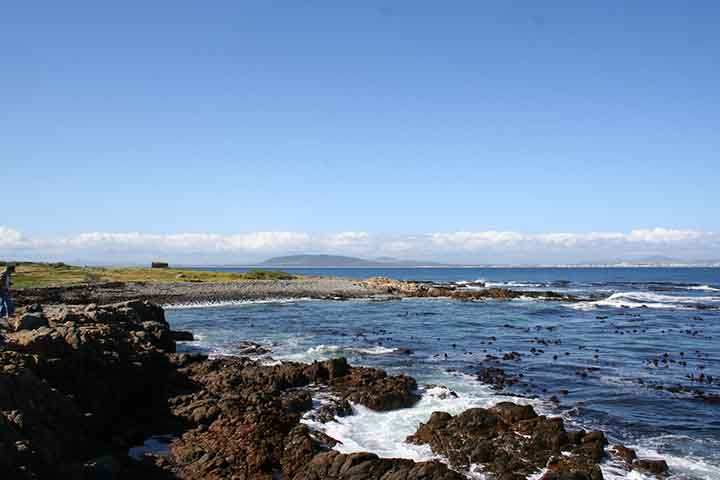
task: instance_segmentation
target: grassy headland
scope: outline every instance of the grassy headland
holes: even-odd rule
[[[169,282],[228,282],[254,280],[284,280],[297,278],[285,272],[278,271],[256,270],[241,273],[233,272],[218,272],[168,268],[114,267],[89,267],[73,266],[62,263],[49,263],[17,262],[13,283],[15,288],[60,286],[106,282],[146,282],[150,283]]]

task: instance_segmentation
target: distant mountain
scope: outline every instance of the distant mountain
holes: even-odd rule
[[[314,254],[306,254],[302,255],[294,255],[274,257],[262,262],[259,266],[286,267],[431,267],[448,266],[447,264],[443,264],[432,262],[426,262],[411,260],[402,260],[386,257],[380,259],[372,260],[354,257],[336,255]]]

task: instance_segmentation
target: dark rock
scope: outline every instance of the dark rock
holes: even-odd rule
[[[633,449],[620,445],[614,445],[610,448],[610,452],[613,456],[621,459],[628,464],[632,464],[632,463],[637,457],[636,453]]]
[[[141,439],[165,419],[167,387],[173,371],[166,353],[174,350],[174,342],[166,338],[169,331],[162,309],[142,302],[127,302],[88,309],[81,307],[51,307],[44,310],[45,326],[1,335],[0,368],[0,425],[0,443],[23,446],[6,455],[11,479],[16,471],[29,478],[73,478],[81,472],[89,479],[110,464],[104,461],[87,464],[88,459],[105,457],[105,453],[134,439]]]
[[[193,341],[195,340],[194,336],[192,332],[184,331],[171,331],[170,333],[173,340],[177,342],[180,341]]]
[[[239,355],[247,355],[256,356],[265,355],[271,353],[270,349],[260,344],[255,342],[245,341],[241,341],[234,347]]]
[[[434,412],[428,422],[420,425],[415,434],[407,438],[409,443],[428,444],[434,453],[445,456],[453,467],[466,472],[474,465],[481,465],[483,472],[504,479],[522,478],[538,472],[547,466],[548,470],[544,476],[545,480],[575,479],[600,480],[602,475],[598,465],[604,454],[605,436],[600,432],[566,432],[562,419],[538,416],[532,407],[519,405],[509,402],[502,402],[490,409],[472,408],[454,417],[444,412]]]
[[[26,313],[22,315],[14,317],[11,321],[11,324],[15,331],[36,329],[42,327],[48,326],[48,321],[41,312],[35,312],[31,313]]]
[[[668,466],[665,460],[661,459],[637,459],[633,461],[632,466],[637,469],[642,470],[658,475],[665,474],[668,470]]]
[[[447,466],[437,461],[417,463],[410,460],[380,458],[376,455],[364,452],[349,454],[344,454],[334,451],[329,451],[314,456],[311,461],[288,478],[292,480],[416,480],[463,480],[463,476],[447,468]]]
[[[492,407],[490,411],[500,417],[506,424],[512,424],[524,420],[529,420],[537,417],[537,415],[532,407],[528,405],[520,405],[510,402],[501,402]]]

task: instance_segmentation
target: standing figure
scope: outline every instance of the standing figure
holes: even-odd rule
[[[0,317],[5,317],[14,315],[14,305],[12,300],[10,288],[12,280],[11,276],[15,271],[15,265],[7,265],[0,276]]]

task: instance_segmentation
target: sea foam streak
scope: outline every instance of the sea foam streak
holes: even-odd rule
[[[713,291],[720,292],[720,288],[716,288],[709,285],[700,285],[696,286],[690,286],[686,288],[690,290],[709,291]]]
[[[421,400],[412,407],[383,412],[377,412],[360,405],[353,405],[353,415],[337,418],[333,421],[325,423],[316,422],[306,418],[302,421],[314,429],[322,431],[331,437],[341,442],[334,448],[343,453],[350,453],[366,451],[388,458],[404,458],[420,461],[443,458],[433,454],[429,446],[408,444],[405,437],[415,433],[421,422],[426,422],[434,411],[444,411],[456,416],[469,408],[478,407],[487,408],[501,401],[512,401],[518,403],[534,405],[536,409],[542,410],[540,401],[523,398],[497,395],[475,381],[479,388],[474,388],[475,394],[466,395],[462,393],[454,394],[446,387],[431,387],[420,390]],[[476,468],[473,477],[483,477]],[[457,378],[456,381],[467,383],[464,379]]]
[[[171,310],[186,309],[215,308],[235,306],[244,306],[264,304],[283,304],[310,301],[314,299],[307,297],[302,297],[300,298],[279,298],[248,300],[233,300],[210,302],[195,302],[171,304],[162,305],[163,308]]]
[[[365,347],[355,347],[332,345],[328,345],[320,344],[307,350],[307,355],[314,355],[333,354],[342,352],[355,353],[370,355],[381,355],[393,353],[398,349],[379,346]]]
[[[615,293],[604,299],[596,301],[582,302],[566,305],[572,308],[583,310],[599,307],[632,308],[681,309],[689,309],[696,305],[720,306],[720,297],[703,296],[701,297],[664,295],[646,292],[635,291],[631,292],[621,292]]]

